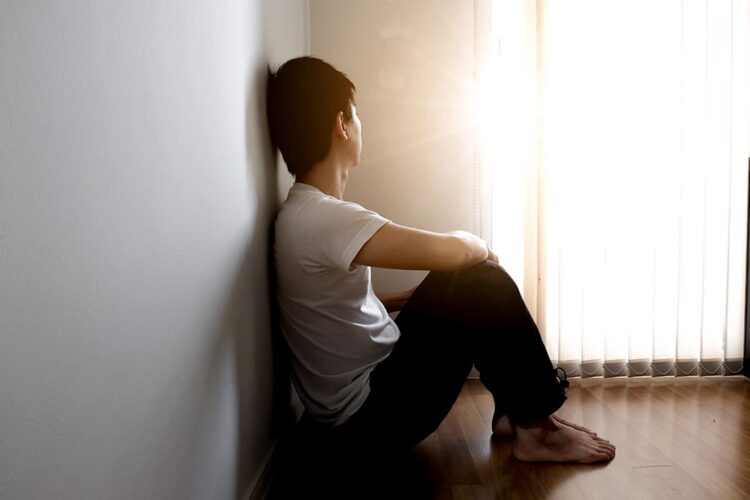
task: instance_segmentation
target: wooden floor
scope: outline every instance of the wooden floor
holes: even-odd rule
[[[512,458],[509,439],[491,437],[492,397],[477,379],[468,379],[453,408],[438,430],[413,449],[409,456],[371,471],[372,483],[365,482],[347,486],[342,498],[368,498],[367,492],[378,491],[377,498],[475,499],[516,498],[577,499],[707,499],[750,498],[750,378],[720,377],[569,379],[568,400],[557,413],[563,417],[591,428],[617,446],[617,455],[611,463],[598,465],[523,463]]]

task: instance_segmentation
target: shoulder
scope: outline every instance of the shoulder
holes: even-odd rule
[[[315,266],[336,267],[344,271],[349,270],[354,257],[365,242],[381,227],[390,221],[379,214],[356,203],[335,198],[335,197],[312,193],[286,201],[276,220],[276,246],[279,253],[293,253],[309,267]]]
[[[312,195],[296,197],[292,200],[286,201],[279,215],[281,218],[298,223],[303,220],[306,225],[318,225],[322,226],[335,225],[350,220],[360,220],[364,218],[381,218],[380,214],[355,202],[345,200],[341,200],[331,196]]]

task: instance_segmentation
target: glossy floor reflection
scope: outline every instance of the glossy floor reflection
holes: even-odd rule
[[[617,446],[617,455],[611,463],[596,465],[523,463],[512,458],[509,438],[492,437],[490,428],[493,409],[492,397],[476,378],[467,381],[456,403],[438,430],[404,456],[380,458],[369,465],[347,462],[346,457],[327,456],[324,450],[299,449],[289,454],[295,458],[281,466],[273,485],[270,498],[353,498],[472,499],[518,498],[578,499],[585,498],[680,498],[746,498],[750,489],[750,379],[738,377],[717,377],[570,379],[569,398],[558,414],[567,419],[591,428]]]

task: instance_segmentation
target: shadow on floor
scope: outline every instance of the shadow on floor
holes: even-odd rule
[[[280,444],[279,461],[274,468],[274,478],[267,496],[268,500],[283,500],[295,498],[358,499],[406,498],[419,500],[436,498],[436,486],[427,463],[417,450],[382,456],[347,456],[324,440],[295,429],[284,443]]]

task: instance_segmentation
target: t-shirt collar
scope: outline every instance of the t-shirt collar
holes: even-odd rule
[[[291,189],[295,191],[307,191],[313,193],[321,194],[324,196],[330,196],[314,186],[310,184],[306,184],[303,182],[299,182],[295,181],[292,185]]]
[[[304,183],[296,181],[295,181],[291,188],[291,189],[307,191],[316,192],[322,194],[326,194],[314,186]]]

